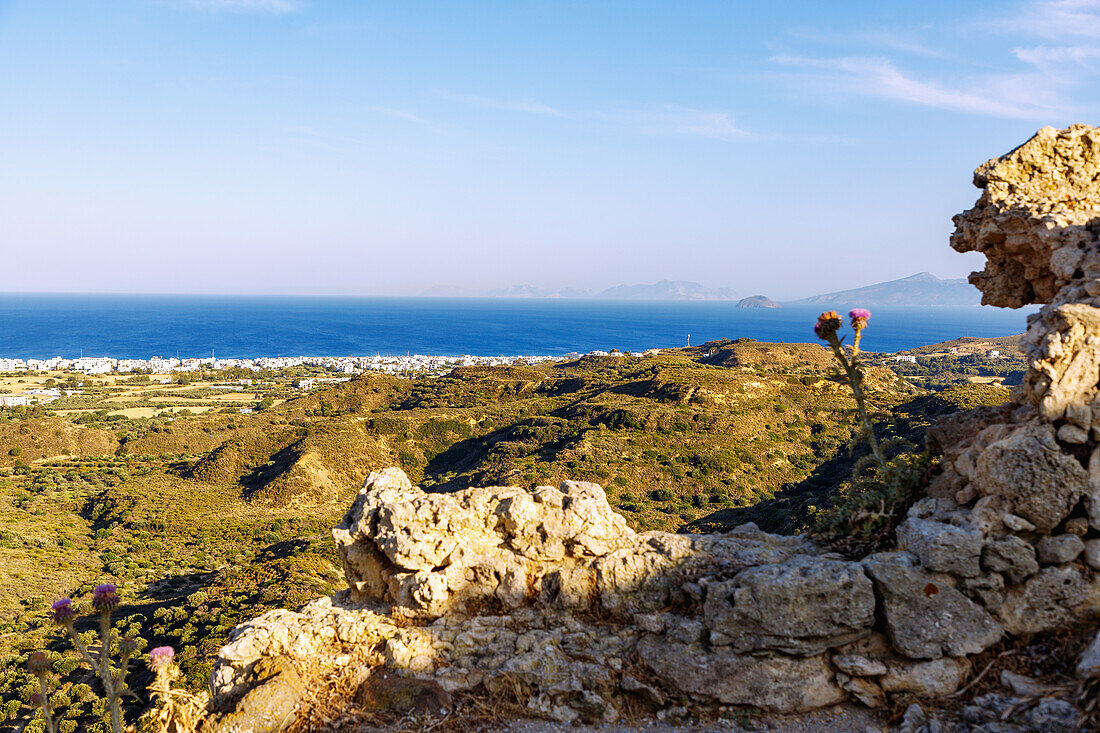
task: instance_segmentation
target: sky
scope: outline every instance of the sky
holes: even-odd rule
[[[379,295],[413,295],[435,286],[475,289],[522,285],[595,289],[675,278],[783,300],[926,272],[958,278],[982,266],[981,256],[955,254],[948,246],[952,215],[973,205],[972,169],[1022,143],[1041,126],[1100,122],[1100,0],[716,2],[469,0],[465,2],[293,0],[0,0],[0,259],[7,291]]]

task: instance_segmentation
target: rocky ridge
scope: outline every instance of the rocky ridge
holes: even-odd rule
[[[898,549],[851,561],[826,551],[807,538],[766,534],[750,524],[717,536],[633,532],[609,506],[599,485],[567,481],[559,487],[486,487],[445,494],[423,492],[394,467],[371,475],[334,534],[350,589],[295,610],[272,611],[237,628],[219,656],[211,686],[225,708],[239,711],[277,679],[296,676],[304,682],[289,693],[303,711],[320,689],[363,690],[380,669],[439,688],[433,699],[472,688],[519,691],[529,714],[561,721],[612,721],[628,700],[658,711],[685,697],[717,705],[744,705],[777,712],[805,711],[852,699],[877,708],[894,695],[945,696],[961,688],[972,671],[972,658],[1006,637],[1048,632],[1100,608],[1100,323],[1100,193],[1100,130],[1079,125],[1060,132],[1047,127],[1018,149],[979,168],[975,183],[984,189],[976,207],[956,217],[955,249],[984,252],[990,264],[971,279],[989,303],[1015,307],[1034,301],[1048,304],[1030,321],[1023,347],[1031,360],[1028,378],[1011,404],[951,415],[928,432],[942,468],[897,531]],[[1069,716],[1054,700],[1031,710],[1046,729]],[[988,729],[979,704],[971,712],[976,730],[1027,730],[1007,723]],[[1077,672],[1083,679],[1098,675],[1100,666],[1086,653]],[[269,676],[259,685],[256,670],[282,666],[294,674]],[[916,711],[902,729],[933,730]]]

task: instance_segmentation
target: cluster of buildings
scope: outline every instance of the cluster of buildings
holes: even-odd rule
[[[520,363],[528,364],[547,361],[558,361],[581,356],[581,354],[569,354],[564,357],[542,356],[438,356],[411,354],[406,356],[328,357],[262,357],[253,359],[187,358],[116,359],[108,357],[83,357],[68,359],[59,356],[48,359],[18,359],[0,358],[0,372],[41,371],[74,371],[86,374],[100,374],[136,372],[158,374],[199,371],[204,369],[223,370],[235,368],[257,371],[268,369],[274,370],[302,366],[320,366],[332,371],[350,375],[366,371],[376,371],[390,373],[438,373],[460,366],[510,365]]]
[[[64,390],[56,388],[39,388],[37,389],[30,389],[20,394],[0,394],[0,407],[11,407],[28,406],[32,404],[44,404],[54,401],[63,395],[80,394],[82,390]]]

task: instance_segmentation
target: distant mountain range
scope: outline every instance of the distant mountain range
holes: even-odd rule
[[[738,300],[737,305],[744,308],[776,308],[782,305],[763,295],[756,295],[740,299],[730,288],[709,288],[696,282],[663,280],[652,284],[619,285],[599,292],[578,288],[542,288],[530,285],[521,285],[480,291],[446,286],[437,286],[423,292],[423,296],[452,297],[537,298],[590,298],[632,300]],[[785,305],[816,305],[842,307],[858,305],[869,306],[976,305],[980,303],[980,293],[964,279],[940,279],[926,271],[905,278],[786,302]]]
[[[663,280],[654,284],[620,285],[608,289],[596,296],[601,298],[647,300],[735,300],[738,294],[727,288],[707,288],[695,282]]]
[[[542,288],[530,285],[522,285],[479,291],[463,288],[444,286],[435,286],[421,293],[424,297],[483,297],[506,298],[592,298],[650,300],[735,300],[738,294],[727,288],[707,288],[695,282],[663,280],[653,284],[620,285],[595,293],[581,288]]]
[[[802,304],[842,306],[856,305],[867,306],[974,305],[980,304],[981,293],[964,279],[940,279],[926,271],[905,278],[863,287],[814,296],[795,301],[790,304]]]

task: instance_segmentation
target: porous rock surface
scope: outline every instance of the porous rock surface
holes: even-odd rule
[[[433,682],[448,692],[522,686],[529,714],[561,721],[611,721],[628,697],[655,709],[684,698],[779,712],[805,711],[850,699],[881,707],[892,695],[941,696],[959,689],[973,671],[970,659],[1007,636],[1043,633],[1099,609],[1100,471],[1100,130],[1079,125],[1061,131],[1046,127],[1018,149],[979,168],[974,181],[983,191],[975,207],[957,216],[953,248],[986,254],[986,270],[970,276],[986,303],[1009,307],[1045,303],[1030,320],[1022,346],[1030,360],[1030,372],[1010,404],[948,416],[928,431],[928,446],[941,457],[938,472],[897,532],[898,550],[854,561],[826,552],[806,538],[770,535],[749,524],[724,534],[692,535],[631,531],[595,484],[567,481],[559,487],[483,487],[447,494],[421,492],[396,467],[372,473],[334,534],[350,589],[295,610],[271,611],[235,629],[214,670],[211,687],[220,700],[239,698],[262,659],[290,660],[304,680],[360,684],[376,668]]]

